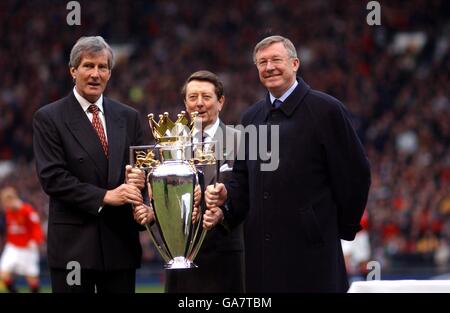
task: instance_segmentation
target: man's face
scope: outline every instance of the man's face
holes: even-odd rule
[[[16,208],[15,203],[15,199],[10,198],[6,198],[2,201],[2,205],[3,209],[9,208],[10,209],[15,210]]]
[[[256,54],[256,63],[261,83],[276,97],[280,97],[294,82],[296,78],[296,72],[299,67],[299,62],[298,58],[290,58],[287,51],[282,42],[277,42],[259,50]]]
[[[215,92],[215,87],[212,83],[205,81],[192,80],[187,84],[186,89],[185,104],[187,112],[190,113],[197,111],[202,121],[202,129],[209,125],[212,125],[216,120],[223,106],[225,99],[223,95],[219,100]]]
[[[111,71],[108,65],[108,52],[105,50],[94,54],[83,54],[79,65],[77,68],[71,67],[70,70],[72,77],[75,78],[75,84],[77,92],[84,98],[90,102],[93,103],[98,100],[105,89],[108,81],[111,75]]]
[[[9,192],[3,192],[0,197],[0,205],[4,211],[7,208],[14,210],[17,208],[17,204],[16,206],[17,201],[17,197],[13,194],[8,191]]]

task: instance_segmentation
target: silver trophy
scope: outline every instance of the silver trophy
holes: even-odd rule
[[[157,250],[165,262],[165,268],[170,269],[191,268],[196,267],[194,260],[206,235],[206,230],[202,226],[202,218],[205,208],[203,196],[205,188],[205,175],[211,176],[211,172],[217,178],[217,172],[216,142],[203,142],[194,140],[193,132],[199,122],[196,113],[191,114],[191,120],[187,119],[185,112],[181,112],[176,122],[172,122],[167,113],[160,115],[159,122],[154,121],[152,113],[148,115],[149,122],[156,144],[144,146],[130,146],[130,164],[146,172],[147,184],[145,202],[154,209],[155,221],[145,225],[151,239]],[[196,187],[200,188],[202,197],[199,202],[196,214],[194,214],[194,192]]]

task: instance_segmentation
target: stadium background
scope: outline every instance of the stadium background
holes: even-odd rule
[[[32,145],[32,116],[38,108],[67,94],[73,86],[67,66],[71,47],[81,35],[102,35],[116,50],[117,63],[106,91],[107,96],[131,105],[140,111],[144,123],[147,113],[169,111],[173,115],[183,107],[179,92],[184,79],[193,71],[207,69],[216,72],[224,80],[227,100],[221,118],[228,124],[237,124],[241,113],[265,93],[251,59],[253,46],[266,35],[281,34],[291,39],[297,47],[301,62],[300,73],[313,88],[327,92],[344,102],[353,115],[354,125],[367,151],[372,167],[372,184],[367,207],[372,260],[380,261],[382,278],[413,278],[426,279],[450,273],[450,100],[449,96],[450,48],[449,2],[445,0],[381,1],[381,26],[370,26],[366,23],[367,1],[307,1],[291,0],[273,1],[217,0],[212,2],[172,1],[81,1],[81,26],[69,26],[66,21],[68,1],[24,1],[2,0],[0,7],[0,187],[11,185],[17,187],[22,198],[37,207],[45,229],[48,212],[48,199],[41,189],[34,169]],[[147,234],[142,232],[144,266],[137,274],[142,291],[161,291],[160,284],[163,280],[162,263],[152,247]],[[44,245],[41,249],[42,281],[48,282]]]

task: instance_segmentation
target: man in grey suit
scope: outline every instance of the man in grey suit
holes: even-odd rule
[[[195,293],[204,292],[218,292],[235,293],[244,291],[243,248],[243,239],[242,226],[239,225],[231,231],[222,224],[208,232],[201,248],[194,262],[199,268],[183,270],[172,269],[166,271],[166,292],[174,293],[191,292]],[[201,120],[202,129],[194,130],[193,137],[194,144],[200,141],[206,142],[217,141],[217,147],[220,151],[219,164],[220,168],[219,181],[226,182],[230,176],[234,161],[238,138],[238,131],[225,125],[219,118],[219,113],[222,109],[225,102],[224,88],[222,83],[217,75],[208,71],[197,71],[187,79],[182,89],[182,96],[188,113],[197,111]],[[206,186],[214,182],[214,173],[204,172]],[[139,216],[146,217],[145,208],[142,212],[138,211],[137,216],[140,223]],[[204,216],[204,224],[208,224],[209,216]]]
[[[122,292],[135,292],[135,273],[141,262],[141,250],[138,233],[140,227],[133,218],[131,203],[139,207],[143,201],[140,189],[144,188],[144,175],[128,166],[128,146],[144,144],[144,140],[138,112],[132,108],[103,96],[114,64],[113,51],[101,36],[80,38],[71,50],[69,68],[75,84],[74,88],[66,97],[44,106],[35,113],[33,124],[34,136],[33,140],[37,171],[43,189],[50,197],[48,229],[48,258],[53,292],[99,293]]]

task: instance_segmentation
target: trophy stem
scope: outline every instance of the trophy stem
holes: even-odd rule
[[[178,257],[176,257],[165,264],[164,268],[167,269],[171,270],[174,269],[182,269],[197,268],[197,265],[196,265],[190,260],[184,257],[180,256]]]

